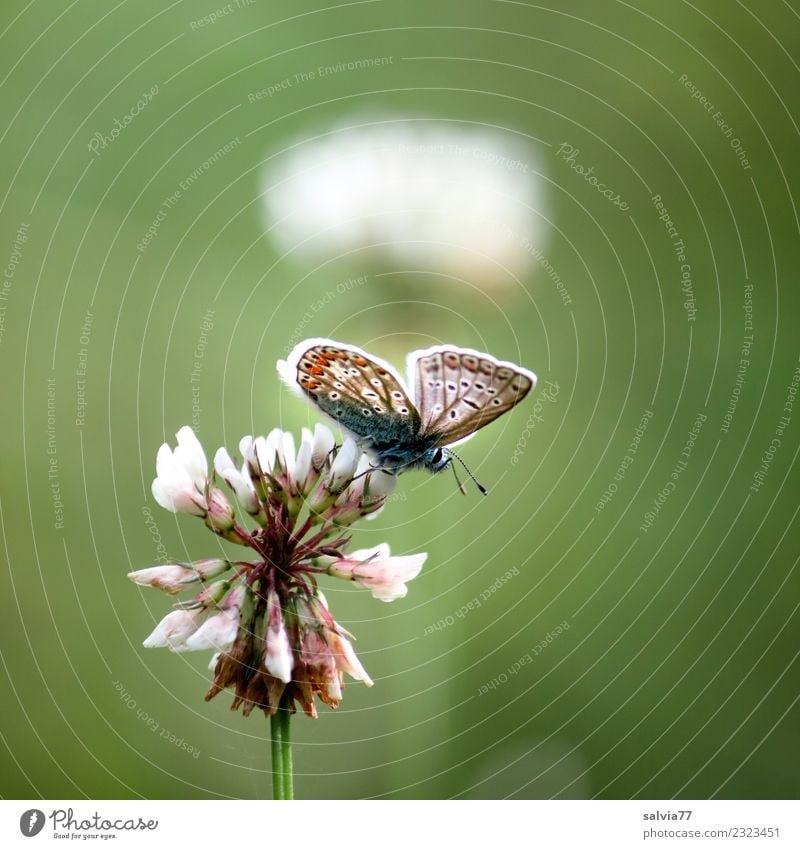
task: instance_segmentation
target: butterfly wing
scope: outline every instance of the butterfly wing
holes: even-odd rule
[[[286,361],[279,362],[278,368],[285,382],[294,390],[298,390],[339,425],[379,449],[410,440],[420,430],[420,416],[401,381],[388,364],[354,346],[346,346],[329,339],[310,339],[297,344]]]
[[[497,360],[490,355],[472,350],[450,346],[435,346],[427,349],[413,352],[408,357],[409,380],[414,387],[414,399],[420,411],[422,434],[435,433],[439,435],[438,445],[446,445],[468,437],[515,406],[525,398],[535,385],[537,379],[534,373],[514,364]]]

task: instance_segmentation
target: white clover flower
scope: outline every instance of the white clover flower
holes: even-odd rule
[[[320,425],[312,432],[304,428],[298,448],[292,435],[275,428],[267,437],[245,436],[239,444],[243,465],[239,468],[225,448],[219,448],[214,457],[215,473],[233,490],[241,507],[256,521],[253,531],[238,522],[234,506],[219,487],[209,482],[205,457],[190,428],[181,428],[174,452],[164,445],[158,454],[159,494],[169,493],[168,510],[186,504],[185,511],[202,516],[206,525],[220,536],[251,549],[255,559],[231,561],[219,558],[161,565],[132,572],[128,577],[141,586],[152,586],[173,594],[205,584],[199,593],[163,618],[143,644],[147,647],[165,647],[177,652],[213,650],[214,681],[205,698],[209,699],[228,687],[235,691],[233,706],[248,714],[256,708],[273,715],[284,697],[297,704],[310,716],[317,716],[316,699],[336,708],[341,700],[345,673],[369,686],[373,683],[356,656],[346,631],[334,621],[315,579],[323,572],[349,579],[386,601],[404,596],[406,582],[417,575],[426,556],[390,557],[388,546],[346,554],[349,526],[359,518],[375,514],[383,507],[397,480],[376,468],[352,438],[337,447],[329,429]]]

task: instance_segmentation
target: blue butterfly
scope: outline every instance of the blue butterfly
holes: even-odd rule
[[[374,456],[379,467],[393,474],[413,468],[422,468],[435,473],[446,469],[456,455],[447,446],[464,440],[521,402],[535,386],[537,378],[534,372],[471,349],[441,345],[411,352],[406,359],[410,392],[390,365],[358,348],[327,339],[313,338],[297,344],[286,360],[278,362],[278,371],[289,387],[303,394],[338,425],[351,434]]]

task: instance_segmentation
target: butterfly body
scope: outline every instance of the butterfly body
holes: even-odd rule
[[[473,350],[451,346],[437,346],[408,354],[409,390],[388,364],[358,348],[326,339],[308,339],[295,347],[286,361],[279,362],[278,369],[286,383],[312,401],[322,412],[355,437],[374,457],[378,466],[393,473],[420,467],[436,473],[448,467],[452,454],[447,446],[466,439],[524,399],[536,383],[536,375],[525,369]]]

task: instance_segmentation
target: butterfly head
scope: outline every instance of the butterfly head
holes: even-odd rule
[[[442,471],[452,465],[453,470],[461,492],[466,495],[466,491],[455,473],[456,469],[452,464],[454,459],[459,462],[476,485],[478,489],[482,494],[487,495],[488,491],[481,485],[461,458],[454,452],[450,449],[442,447],[437,447],[424,452],[422,459],[422,467],[433,473],[437,473]]]
[[[452,461],[451,452],[444,448],[437,447],[429,450],[424,453],[422,459],[422,464],[424,468],[433,473],[441,472],[449,466]]]

